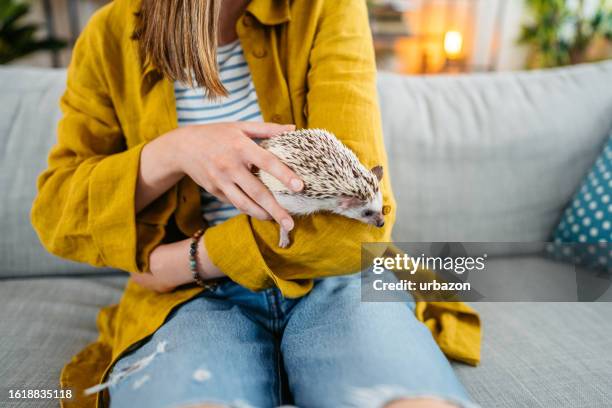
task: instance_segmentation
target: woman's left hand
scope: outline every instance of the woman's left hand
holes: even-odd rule
[[[144,273],[130,273],[131,278],[134,282],[140,286],[153,291],[160,293],[166,293],[170,292],[176,288],[162,281],[163,280],[149,272]]]
[[[150,272],[142,273],[131,273],[131,279],[137,284],[145,288],[161,293],[166,293],[172,291],[179,286],[194,282],[191,270],[189,266],[189,253],[191,242],[191,238],[172,243],[160,245],[153,250],[150,255]],[[210,260],[203,239],[199,242],[197,254],[197,263],[200,276],[204,281],[225,276]]]

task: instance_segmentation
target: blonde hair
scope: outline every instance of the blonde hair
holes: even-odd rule
[[[143,63],[154,65],[164,76],[190,85],[203,87],[209,97],[226,96],[228,92],[221,82],[216,57],[219,20],[220,0],[142,0],[140,11],[136,13],[137,23],[133,38],[139,42],[139,53]]]

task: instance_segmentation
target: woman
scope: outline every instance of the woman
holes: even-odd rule
[[[398,407],[446,407],[470,405],[468,398],[426,327],[414,318],[415,302],[374,304],[361,303],[358,274],[361,242],[389,241],[395,210],[388,177],[382,185],[387,218],[381,230],[339,216],[320,214],[293,220],[250,171],[255,167],[264,169],[297,192],[303,187],[302,180],[278,159],[257,146],[256,141],[298,127],[324,127],[335,133],[370,167],[386,164],[375,92],[375,66],[363,0],[234,0],[117,0],[96,13],[77,42],[69,70],[57,145],[51,150],[48,169],[38,179],[39,194],[33,206],[32,221],[46,249],[60,256],[132,273],[120,305],[102,311],[98,320],[100,338],[72,359],[62,372],[62,386],[77,389],[76,405],[90,406],[94,397],[81,398],[81,389],[103,383],[91,390],[112,407],[246,406],[271,407],[289,403],[302,407],[379,406]],[[277,248],[278,223],[292,231],[292,245],[286,249]]]

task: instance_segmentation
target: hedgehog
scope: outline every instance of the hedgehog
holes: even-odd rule
[[[369,170],[362,164],[354,153],[330,132],[322,129],[303,129],[287,132],[261,141],[260,146],[274,154],[300,177],[304,183],[304,189],[297,193],[290,190],[277,179],[261,170],[257,174],[263,183],[272,193],[278,202],[292,215],[305,215],[326,211],[342,215],[381,228],[384,224],[382,196],[380,185],[383,175],[383,167],[378,165]],[[280,226],[279,248],[287,248],[290,244],[289,232]]]

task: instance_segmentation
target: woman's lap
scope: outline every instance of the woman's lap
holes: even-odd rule
[[[145,367],[122,378],[110,388],[112,408],[137,406],[158,407],[179,406],[205,402],[215,402],[238,407],[244,406],[265,408],[290,403],[303,408],[348,407],[376,407],[396,398],[416,396],[431,396],[461,402],[467,401],[467,395],[425,326],[414,318],[412,302],[365,303],[360,301],[360,288],[358,276],[321,279],[308,296],[297,300],[282,299],[275,289],[255,294],[228,282],[214,292],[196,298],[179,308],[148,342],[116,364],[113,374],[153,354],[161,341],[166,343],[165,352],[156,354]],[[284,385],[288,385],[293,401],[282,398]]]
[[[160,328],[149,341],[134,352],[119,360],[113,369],[114,373],[152,355],[161,342],[166,342],[165,352],[156,355],[147,366],[119,381],[110,388],[111,407],[178,407],[204,402],[232,404],[238,406],[243,401],[249,401],[253,407],[270,407],[278,405],[274,398],[278,386],[273,375],[276,355],[273,336],[259,325],[244,315],[238,307],[231,307],[226,303],[198,297],[179,308],[169,321]]]
[[[324,281],[319,284],[319,289],[295,307],[292,317],[286,327],[282,343],[282,351],[291,389],[298,407],[378,407],[398,397],[431,396],[459,402],[469,399],[449,364],[432,337],[430,331],[414,317],[414,304],[407,294],[407,303],[395,302],[376,303],[360,302],[360,279],[341,278],[343,282]]]

